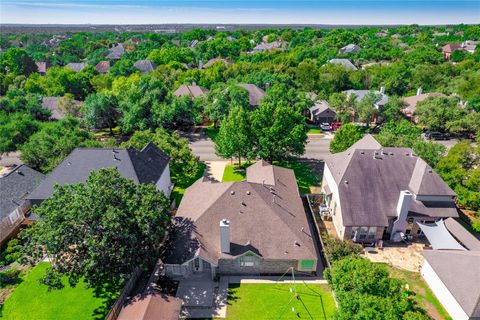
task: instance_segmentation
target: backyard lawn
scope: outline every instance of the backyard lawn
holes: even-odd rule
[[[53,319],[57,320],[68,319],[104,319],[115,299],[118,292],[110,293],[105,289],[97,296],[94,290],[85,288],[84,284],[81,280],[74,288],[70,287],[66,281],[64,281],[65,288],[49,291],[45,285],[40,284],[38,280],[43,276],[49,264],[42,262],[31,270],[12,294],[5,302],[3,306],[0,310],[0,318],[21,320],[24,319],[39,319],[44,320]]]
[[[289,292],[291,287],[293,290],[293,284],[238,284],[230,285],[228,294],[227,311],[227,319],[255,319],[259,320],[282,319],[332,319],[335,308],[333,297],[326,286],[310,284],[307,285],[300,282],[296,284],[296,288],[298,295],[298,299],[294,297],[294,293]]]
[[[242,163],[240,167],[236,164],[232,164],[226,165],[224,171],[222,179],[222,182],[232,182],[241,181],[245,179],[246,177],[246,168],[252,163]]]
[[[389,266],[391,276],[397,278],[405,280],[409,286],[411,291],[416,292],[415,298],[421,307],[428,311],[429,315],[434,319],[440,319],[451,320],[448,314],[440,303],[434,295],[419,273],[411,272],[403,270]]]

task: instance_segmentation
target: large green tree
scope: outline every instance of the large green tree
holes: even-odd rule
[[[454,97],[449,98],[445,97],[431,97],[418,103],[416,109],[415,113],[418,118],[418,123],[432,131],[449,132],[455,132],[462,128],[457,127],[455,122],[466,116],[466,110],[458,104],[458,99]]]
[[[115,126],[119,117],[118,106],[117,99],[113,96],[105,93],[99,92],[101,93],[90,94],[87,98],[82,109],[83,119],[84,122],[87,127],[93,129],[98,129],[109,128],[111,134],[113,134],[113,129]]]
[[[251,155],[253,144],[253,140],[248,114],[242,107],[236,107],[232,109],[226,119],[222,121],[218,135],[215,141],[215,150],[217,154],[225,158],[237,158],[240,166],[242,158],[247,158]]]
[[[0,153],[6,153],[17,150],[18,147],[26,141],[33,134],[40,128],[38,122],[34,121],[30,115],[22,113],[16,113],[8,114],[4,112],[0,111]]]
[[[335,153],[341,152],[346,150],[356,142],[362,138],[363,134],[359,127],[352,123],[346,123],[341,128],[336,131],[334,137],[330,143],[330,152]]]
[[[306,128],[304,124],[304,117],[298,112],[287,106],[275,106],[266,102],[260,106],[251,113],[251,122],[252,134],[254,138],[254,146],[253,151],[256,156],[269,161],[282,160],[292,156],[298,156],[304,153],[307,140]]]
[[[48,283],[59,283],[51,280],[65,274],[68,278],[70,284],[75,285],[83,277],[86,283],[100,289],[107,283],[119,284],[130,275],[136,267],[148,267],[158,259],[162,241],[167,226],[170,220],[169,207],[169,200],[151,184],[136,184],[132,181],[121,176],[115,167],[114,169],[102,169],[92,172],[85,183],[55,186],[52,196],[33,209],[39,219],[27,232],[26,254],[35,262],[47,256],[52,264],[52,271],[47,273],[49,279],[43,279]]]

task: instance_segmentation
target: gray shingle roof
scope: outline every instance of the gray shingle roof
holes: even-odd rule
[[[476,251],[480,251],[480,240],[478,239],[471,233],[462,226],[456,219],[452,218],[448,218],[443,221],[447,229],[454,237],[458,241],[465,247],[469,250]]]
[[[42,100],[42,107],[51,111],[51,118],[57,120],[61,119],[65,117],[65,115],[62,110],[61,111],[58,105],[58,101],[63,98],[61,97],[43,97]],[[76,105],[80,105],[82,102],[77,100],[73,100]]]
[[[106,57],[106,58],[111,59],[119,59],[124,55],[125,51],[123,45],[124,44],[119,43],[118,45],[113,47],[109,49],[109,53]]]
[[[174,93],[174,95],[178,97],[187,95],[193,98],[196,98],[204,95],[209,91],[204,88],[197,85],[181,85]]]
[[[293,170],[272,166],[262,160],[247,168],[247,181],[225,183],[213,182],[205,178],[200,179],[187,189],[174,220],[175,226],[173,240],[163,262],[171,264],[180,264],[199,256],[217,265],[219,259],[232,259],[250,250],[266,259],[317,259],[310,229],[299,193]],[[226,218],[230,221],[231,247],[230,254],[220,253],[219,221]]]
[[[84,69],[87,65],[86,63],[69,63],[65,66],[68,68],[76,72],[79,72]]]
[[[61,184],[84,183],[92,171],[104,168],[111,168],[116,167],[122,176],[132,180],[136,183],[156,183],[169,163],[169,157],[152,143],[149,143],[141,152],[134,149],[106,148],[77,148],[64,159],[27,198],[34,200],[45,200],[51,196],[55,184]]]
[[[353,53],[357,52],[361,49],[358,45],[354,44],[348,44],[348,45],[343,47],[339,49],[339,53]]]
[[[25,197],[37,187],[41,181],[45,179],[45,175],[25,165],[22,165],[17,167],[5,176],[0,177],[0,221],[12,212],[21,204]]]
[[[336,113],[333,109],[331,109],[329,104],[326,100],[321,100],[314,103],[316,104],[308,109],[313,117],[321,117],[323,113],[324,118],[325,117],[335,117]]]
[[[379,91],[373,90],[354,90],[353,89],[344,91],[349,97],[353,93],[356,97],[356,101],[359,102],[369,93],[373,93],[380,96],[381,97],[379,101],[377,101],[376,105],[381,106],[383,106],[388,102],[389,98],[388,96],[384,94]]]
[[[251,106],[256,106],[260,105],[261,101],[261,100],[266,94],[264,90],[253,84],[242,83],[237,85],[247,90],[249,94],[249,102]]]
[[[478,267],[480,264],[480,252],[476,251],[440,250],[424,250],[422,254],[426,260],[449,291],[460,305],[466,314],[472,319],[480,319],[480,273]]]
[[[346,151],[326,157],[325,162],[332,174],[338,187],[344,226],[388,226],[388,218],[396,216],[396,208],[399,196],[401,190],[420,191],[422,195],[453,196],[453,192],[437,174],[408,148],[382,148],[371,135],[367,135]],[[409,210],[410,215],[434,217],[458,217],[454,201],[421,201],[414,199]],[[417,188],[413,190],[409,187],[410,183]]]
[[[330,62],[328,63],[336,64],[340,64],[344,66],[348,70],[353,70],[353,71],[357,70],[357,68],[350,60],[346,59],[332,59],[328,61]]]
[[[147,73],[152,71],[156,69],[157,65],[149,60],[140,60],[134,63],[134,67],[138,69],[139,71],[143,73]]]

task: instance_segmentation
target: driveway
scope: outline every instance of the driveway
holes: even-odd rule
[[[205,176],[210,177],[220,182],[222,181],[224,171],[225,167],[229,162],[230,161],[205,161],[205,163],[207,167],[206,171]]]

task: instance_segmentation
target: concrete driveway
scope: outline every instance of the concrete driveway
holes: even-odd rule
[[[205,176],[210,177],[220,182],[222,181],[224,171],[225,167],[230,161],[205,161],[206,166],[207,166],[205,174]]]

